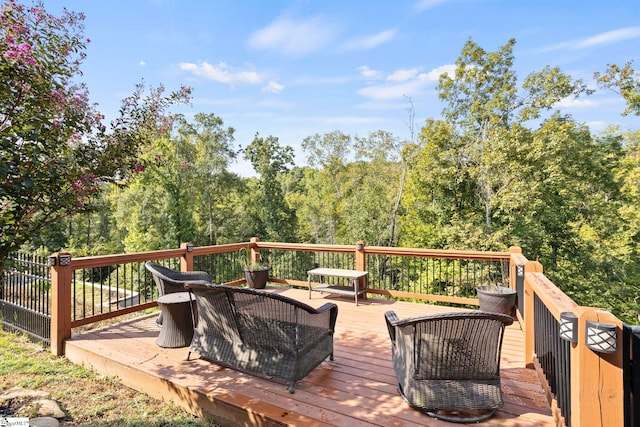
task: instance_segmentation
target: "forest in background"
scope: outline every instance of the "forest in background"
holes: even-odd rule
[[[293,165],[293,148],[281,145],[276,136],[256,136],[249,145],[239,148],[234,139],[234,130],[213,114],[197,113],[191,121],[178,115],[172,128],[143,149],[139,171],[126,180],[108,184],[101,196],[91,202],[91,211],[58,222],[29,246],[48,252],[63,248],[78,256],[177,248],[182,242],[209,245],[246,241],[253,236],[269,241],[351,244],[363,239],[368,245],[470,250],[504,250],[519,245],[528,259],[541,261],[550,279],[580,304],[604,307],[631,322],[637,318],[640,283],[639,239],[640,235],[640,131],[624,131],[614,128],[595,136],[587,127],[552,109],[562,97],[586,95],[587,89],[553,67],[531,74],[520,87],[511,66],[513,40],[496,52],[488,52],[469,41],[458,58],[456,76],[442,76],[438,87],[444,108],[440,119],[429,119],[415,132],[410,98],[406,101],[412,140],[401,140],[382,129],[363,137],[339,132],[312,135],[301,141],[308,165],[303,167]],[[239,155],[251,163],[258,176],[247,178],[229,172],[229,164]]]
[[[4,269],[8,253],[19,248],[46,254],[63,249],[80,256],[177,248],[182,242],[206,245],[241,242],[255,236],[266,241],[350,244],[362,239],[369,245],[468,250],[503,250],[519,245],[528,259],[542,262],[547,276],[579,304],[604,307],[629,323],[639,323],[640,249],[640,130],[609,129],[595,136],[587,126],[554,108],[563,99],[589,95],[594,89],[551,66],[532,73],[519,82],[513,68],[513,39],[493,53],[468,40],[456,61],[455,74],[440,76],[437,90],[443,105],[441,116],[416,124],[411,99],[407,99],[409,139],[403,140],[381,129],[366,135],[347,135],[338,130],[324,134],[312,134],[300,142],[307,164],[295,166],[292,147],[282,145],[276,135],[258,135],[243,147],[235,141],[234,131],[213,113],[197,113],[191,118],[165,113],[172,105],[183,102],[190,94],[188,87],[164,97],[162,86],[145,96],[143,83],[123,103],[120,116],[107,133],[83,88],[74,84],[83,50],[77,16],[70,13],[60,20],[37,8],[27,10],[12,2],[3,8],[2,22],[13,22],[3,40],[0,73],[7,84],[0,89],[2,161],[0,260]],[[640,78],[629,63],[623,69],[611,64],[603,75],[595,74],[602,90],[616,90],[629,106],[622,114],[640,114]],[[253,166],[256,177],[242,177],[229,171],[232,161],[241,156]]]

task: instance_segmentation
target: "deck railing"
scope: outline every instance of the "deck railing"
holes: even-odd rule
[[[4,270],[3,285],[0,289],[0,323],[9,330],[13,330],[28,334],[34,340],[49,343],[51,326],[50,321],[50,292],[51,284],[49,268],[46,257],[19,252],[10,254],[10,263],[11,267]]]
[[[182,271],[203,270],[211,274],[213,282],[237,285],[245,283],[239,249],[250,248],[252,261],[262,260],[270,265],[270,282],[288,286],[307,286],[306,271],[319,266],[367,270],[370,276],[370,293],[386,297],[403,298],[466,306],[478,306],[475,286],[490,284],[509,286],[517,291],[517,316],[525,335],[525,364],[537,371],[559,425],[600,425],[614,426],[633,425],[633,406],[625,393],[628,388],[623,382],[622,322],[605,310],[579,306],[563,293],[545,276],[539,263],[528,261],[516,246],[508,252],[447,251],[403,248],[367,247],[361,241],[354,245],[321,245],[262,242],[253,238],[251,242],[203,247],[184,244],[179,249],[132,254],[113,255],[72,259],[69,254],[59,253],[52,256],[53,305],[51,335],[51,350],[56,355],[63,355],[64,341],[70,337],[72,328],[156,306],[156,294],[150,277],[143,267],[145,261],[164,262]],[[587,323],[614,324],[616,351],[611,353],[598,352],[587,347]],[[91,293],[79,293],[73,288],[79,282],[111,290],[104,295],[126,300],[121,304],[100,302],[98,311],[72,312],[79,298],[86,300]],[[570,313],[576,317],[574,341],[568,341],[559,337],[561,313]],[[139,298],[131,298],[136,291]]]

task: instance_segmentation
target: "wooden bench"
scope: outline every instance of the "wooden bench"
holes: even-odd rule
[[[365,300],[368,286],[368,272],[364,271],[330,268],[316,268],[308,271],[308,278],[309,296],[310,300],[312,291],[323,292],[354,296],[356,305],[358,305],[358,296],[362,295]],[[325,283],[324,277],[337,277],[351,280],[351,285],[349,286]],[[312,276],[318,276],[320,279],[320,285],[312,286],[311,280]],[[364,281],[364,287],[359,286],[362,278]]]

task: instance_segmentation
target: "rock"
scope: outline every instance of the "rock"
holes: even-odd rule
[[[32,427],[57,427],[61,424],[59,422],[56,418],[48,417],[40,417],[36,418],[33,418],[29,420],[29,426]]]
[[[31,390],[20,387],[15,387],[8,389],[1,394],[0,395],[0,401],[13,399],[18,398],[46,398],[51,397],[49,393],[42,391],[35,390]]]
[[[38,406],[38,413],[41,417],[45,417],[64,418],[65,414],[62,410],[57,402],[53,400],[49,399],[42,399],[33,403]]]

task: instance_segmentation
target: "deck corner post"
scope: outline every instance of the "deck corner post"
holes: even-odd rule
[[[64,252],[53,253],[49,258],[49,262],[51,270],[51,296],[52,300],[51,315],[51,328],[50,332],[51,348],[51,352],[56,356],[60,356],[64,355],[64,341],[71,337],[71,304],[72,300],[71,289],[72,272],[71,259],[71,254]]]
[[[578,317],[578,341],[571,351],[571,416],[573,425],[610,426],[624,426],[624,385],[622,361],[622,322],[608,311],[602,309],[590,307],[577,307],[575,313]],[[586,344],[586,321],[592,321],[606,323],[614,323],[617,327],[617,350],[613,353],[599,353],[588,348]]]
[[[190,242],[185,242],[180,245],[180,249],[184,249],[184,253],[182,255],[180,259],[180,270],[184,272],[193,271],[194,267],[193,258],[194,260],[193,253],[193,244]]]

